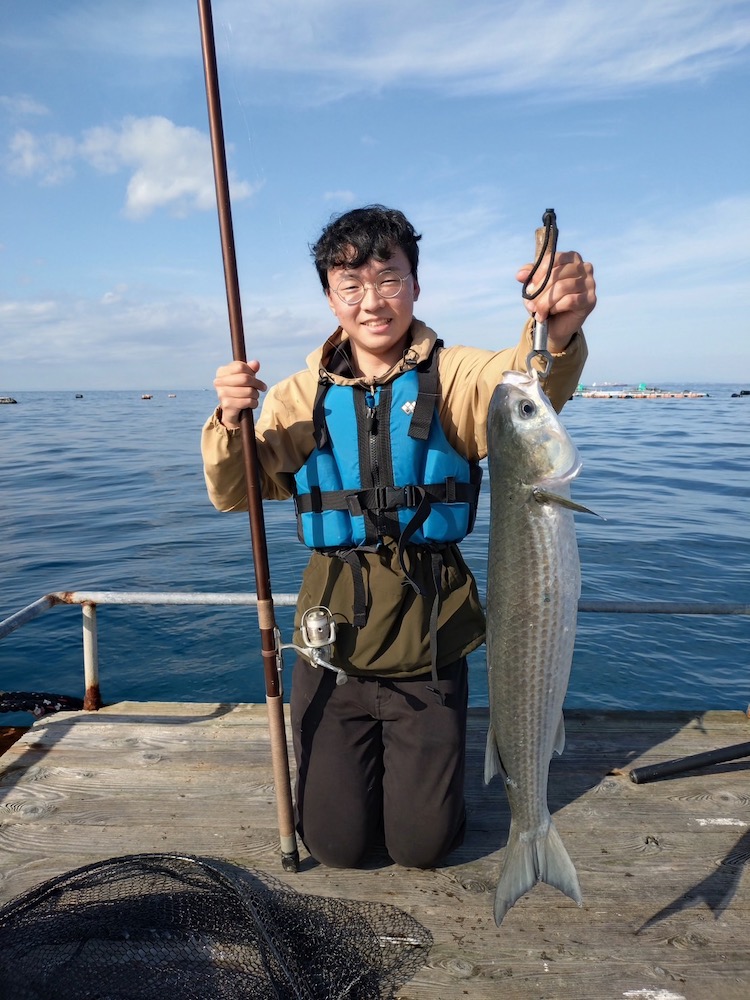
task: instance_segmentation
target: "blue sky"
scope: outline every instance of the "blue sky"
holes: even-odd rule
[[[303,366],[305,355],[334,328],[307,250],[332,213],[375,201],[402,208],[422,234],[418,314],[448,342],[498,348],[514,344],[525,315],[514,271],[531,258],[534,230],[547,206],[557,210],[561,248],[577,249],[596,266],[601,303],[587,325],[591,353],[583,381],[750,381],[750,143],[748,135],[750,4],[745,0],[383,0],[376,5],[320,0],[214,0],[213,8],[248,355],[261,359],[265,378],[273,382]],[[189,0],[3,0],[0,14],[0,389],[203,388],[231,354],[210,155],[197,6]]]

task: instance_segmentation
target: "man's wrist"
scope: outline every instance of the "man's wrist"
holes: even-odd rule
[[[218,406],[216,413],[217,418],[220,424],[228,430],[233,431],[241,429],[239,423],[232,423],[225,418],[222,408]]]
[[[562,346],[558,344],[549,342],[548,346],[550,353],[560,355],[565,353],[571,346],[577,337],[579,332],[577,329],[566,341]]]

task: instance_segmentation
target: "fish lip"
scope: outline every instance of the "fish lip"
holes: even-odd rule
[[[507,383],[522,387],[532,385],[539,382],[539,378],[538,374],[534,369],[533,374],[513,369],[503,372],[502,382],[498,384]]]

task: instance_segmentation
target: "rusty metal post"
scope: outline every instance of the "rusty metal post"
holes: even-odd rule
[[[85,687],[84,704],[84,710],[95,711],[102,707],[99,678],[97,615],[96,603],[83,603],[82,608],[83,642],[84,676]]]

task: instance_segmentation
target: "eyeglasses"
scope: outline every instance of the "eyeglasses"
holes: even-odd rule
[[[353,306],[362,302],[368,288],[373,288],[379,296],[388,299],[397,297],[402,291],[406,281],[411,276],[411,272],[404,276],[395,271],[386,270],[381,272],[373,283],[365,283],[354,277],[344,278],[335,289],[336,295],[347,305]]]

